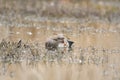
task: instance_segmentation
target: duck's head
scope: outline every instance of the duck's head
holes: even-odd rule
[[[64,43],[65,36],[64,38],[63,34],[59,34],[57,37],[58,42],[63,43]]]

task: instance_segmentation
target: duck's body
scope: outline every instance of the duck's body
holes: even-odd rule
[[[58,45],[58,42],[52,39],[49,39],[45,44],[45,48],[48,50],[53,50],[53,51],[57,49]]]
[[[68,51],[70,49],[68,48],[72,48],[71,47],[74,42],[67,40],[67,38],[62,35],[57,35],[57,37],[51,38],[50,39],[46,41],[45,46],[46,49],[49,50],[56,51],[54,50],[63,51]]]

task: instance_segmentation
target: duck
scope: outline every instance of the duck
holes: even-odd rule
[[[73,48],[72,47],[72,46],[74,42],[65,37],[63,34],[57,34],[59,35],[49,38],[45,43],[45,47],[47,50],[56,51],[56,50],[59,51],[63,51],[61,52],[67,51]]]

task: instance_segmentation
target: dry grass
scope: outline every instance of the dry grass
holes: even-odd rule
[[[3,40],[0,44],[0,53],[1,75],[0,79],[15,80],[49,80],[47,79],[54,80],[78,80],[82,79],[89,80],[96,80],[96,75],[98,78],[98,80],[105,80],[105,77],[110,78],[114,78],[110,80],[112,80],[115,78],[119,79],[119,68],[116,63],[118,63],[120,50],[118,49],[109,50],[105,49],[99,49],[92,46],[91,46],[87,48],[78,48],[78,51],[76,56],[73,52],[74,51],[68,52],[63,54],[52,51],[48,51],[44,50],[44,47],[39,44],[33,44],[20,42],[10,42]],[[111,72],[111,70],[109,70],[109,68],[115,71],[116,72]],[[112,57],[113,61],[111,59]],[[115,59],[115,63],[114,61]]]

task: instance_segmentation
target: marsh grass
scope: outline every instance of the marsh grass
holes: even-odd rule
[[[92,73],[94,75],[90,76],[89,77],[90,73],[89,69],[90,70],[94,71],[93,68],[97,71],[96,73],[102,75],[95,75],[99,77],[99,80],[103,79],[104,80],[103,75],[104,77],[108,76],[113,75],[113,74],[117,76],[116,78],[118,79],[119,78],[119,74],[115,65],[120,65],[115,63],[113,64],[110,63],[110,56],[115,55],[120,55],[120,51],[119,49],[117,50],[99,49],[95,48],[94,46],[90,46],[86,48],[78,48],[78,53],[76,56],[73,51],[62,54],[63,53],[57,53],[57,51],[49,51],[45,50],[43,46],[41,46],[41,44],[36,43],[30,44],[32,43],[25,43],[21,41],[16,42],[12,42],[4,40],[2,40],[2,42],[0,44],[0,56],[1,72],[1,76],[9,76],[3,79],[5,79],[11,80],[14,79],[16,80],[19,77],[24,80],[46,80],[50,79],[51,80],[60,80],[58,79],[67,80],[78,80],[82,78],[87,80],[90,78],[94,79],[95,80],[95,76],[94,78],[95,73]],[[106,69],[110,64],[113,71],[118,72],[116,73],[110,71],[112,70]],[[100,71],[97,68],[98,67],[103,71]],[[103,69],[99,67],[103,66]],[[83,76],[88,76],[87,78]],[[86,70],[88,70],[87,74],[86,71]],[[23,75],[20,73],[24,73]],[[111,77],[114,78],[116,77]],[[23,71],[25,72],[22,72]],[[98,73],[99,72],[101,73]]]
[[[34,44],[24,43],[20,40],[19,42],[13,42],[2,40],[2,42],[0,44],[0,55],[1,61],[2,61],[6,63],[16,63],[18,60],[18,62],[26,60],[37,61],[45,61],[43,60],[51,61],[51,62],[59,59],[65,61],[67,61],[68,58],[68,63],[70,59],[71,60],[73,61],[73,64],[76,60],[79,64],[79,62],[81,63],[87,55],[92,58],[92,56],[95,60],[95,58],[103,56],[104,58],[104,55],[108,54],[112,54],[114,51],[114,54],[119,54],[119,49],[115,49],[111,50],[105,49],[104,48],[98,49],[93,46],[90,46],[86,48],[78,48],[78,53],[76,56],[73,51],[69,51],[64,53],[62,51],[60,54],[60,52],[56,50],[57,51],[47,51],[44,46],[45,45],[41,46],[40,46],[41,44],[36,43]]]

